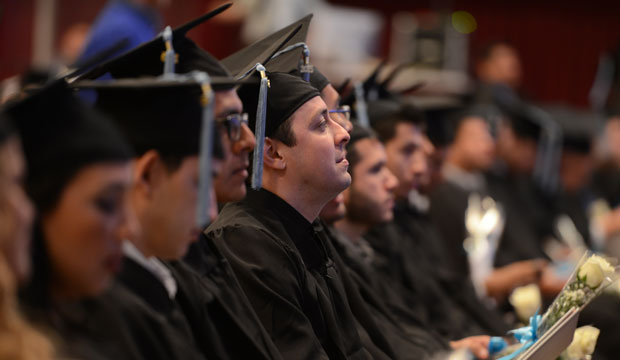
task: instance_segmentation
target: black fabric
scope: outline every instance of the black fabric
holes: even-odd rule
[[[464,278],[468,278],[470,273],[467,259],[467,255],[463,247],[463,242],[467,236],[467,232],[465,226],[465,214],[468,204],[469,192],[452,182],[444,181],[436,186],[431,193],[431,205],[429,214],[432,222],[440,235],[442,246],[445,251],[444,255],[447,259],[446,263],[451,265],[451,270],[456,274],[461,274]]]
[[[340,274],[343,270],[338,268],[329,257],[324,244],[309,222],[287,203],[275,195],[263,189],[259,191],[249,191],[245,199],[240,202],[227,204],[222,210],[217,220],[208,227],[207,234],[222,251],[230,263],[243,289],[262,323],[285,359],[370,359],[371,355],[362,345],[355,320],[350,310]]]
[[[260,322],[241,287],[228,262],[210,239],[202,234],[198,241],[191,246],[183,262],[191,267],[200,277],[202,286],[200,288],[210,292],[214,299],[206,305],[206,311],[221,335],[220,337],[225,347],[232,354],[238,354],[238,358],[250,358],[281,359],[279,352]],[[180,267],[183,263],[172,263],[172,267]]]
[[[74,96],[63,80],[59,80],[41,89],[24,99],[8,106],[4,110],[12,120],[21,138],[28,169],[26,189],[40,212],[44,212],[54,205],[67,182],[83,167],[98,162],[127,162],[132,156],[131,150],[117,130],[107,119],[84,105]]]
[[[464,279],[450,270],[450,265],[446,263],[444,254],[445,250],[442,246],[440,237],[427,214],[421,213],[406,201],[401,200],[395,205],[393,222],[400,230],[403,235],[400,239],[404,244],[402,252],[414,270],[419,273],[424,274],[437,285],[438,295],[442,298],[449,298],[454,304],[447,307],[446,312],[459,312],[465,314],[466,321],[465,334],[482,330],[484,334],[493,335],[502,335],[512,327],[503,320],[501,312],[490,308],[479,299],[470,280]],[[441,304],[442,299],[436,301]],[[457,319],[458,315],[451,318]]]
[[[140,298],[154,310],[165,317],[168,323],[172,325],[182,336],[188,339],[189,343],[195,344],[195,340],[188,322],[176,301],[170,298],[166,289],[158,278],[148,270],[130,258],[125,257],[123,261],[123,267],[117,278],[121,284]]]
[[[544,242],[547,237],[553,236],[553,201],[544,198],[541,192],[536,187],[531,177],[527,175],[512,175],[495,172],[487,175],[487,181],[489,192],[494,199],[501,203],[506,217],[504,228],[495,257],[495,266],[501,267],[517,261],[543,258],[548,258],[544,252]]]
[[[387,353],[393,352],[395,358],[406,359],[421,359],[435,355],[439,352],[449,350],[449,345],[433,329],[411,312],[409,307],[402,302],[401,312],[394,312],[388,304],[394,301],[402,300],[400,296],[389,283],[380,278],[374,269],[355,257],[348,253],[340,242],[349,240],[338,240],[337,237],[342,236],[337,230],[327,227],[329,248],[337,265],[346,270],[343,274],[344,281],[351,308],[356,318],[367,332],[373,342]],[[383,344],[384,340],[388,345]],[[403,312],[408,314],[403,316]]]
[[[270,86],[268,90],[265,132],[266,137],[272,136],[282,123],[284,123],[298,109],[309,100],[320,95],[319,91],[311,85],[297,77],[283,73],[266,73],[270,81]],[[258,102],[258,89],[254,86],[243,86],[239,91],[239,95],[243,102],[245,109],[256,109]],[[249,114],[249,120],[250,128],[255,129],[256,121],[256,113],[252,110]]]
[[[96,88],[98,94],[96,108],[110,116],[122,131],[137,154],[141,155],[151,149],[157,150],[162,156],[186,156],[199,154],[200,146],[200,130],[202,126],[202,117],[203,111],[201,103],[202,89],[197,83],[179,83],[168,85],[160,85],[154,80],[144,80],[140,86],[101,86]]]
[[[108,343],[98,341],[99,346],[107,349],[108,347],[115,348],[119,344],[128,343],[139,356],[129,358],[137,359],[205,359],[204,355],[199,351],[195,345],[188,341],[188,337],[181,334],[167,322],[167,318],[153,309],[141,298],[121,283],[116,282],[101,296],[97,298],[94,304],[94,310],[89,312],[88,316],[93,318],[92,322],[101,334],[101,338],[108,339]],[[102,319],[117,319],[122,319],[120,324],[115,326],[102,326],[104,323]],[[120,354],[107,357],[107,359],[126,359],[129,352],[123,350]]]
[[[231,72],[236,77],[244,74],[253,66],[257,63],[265,65],[268,71],[281,72],[288,72],[292,70],[287,66],[287,70],[277,69],[276,64],[288,64],[293,63],[295,68],[300,57],[301,48],[298,50],[284,54],[273,60],[272,64],[274,67],[274,71],[266,64],[273,54],[289,45],[305,41],[310,21],[314,15],[310,14],[301,19],[242,49],[222,60],[222,62]]]
[[[113,284],[108,291],[99,297],[86,299],[73,303],[56,304],[45,309],[28,307],[23,309],[28,318],[35,324],[61,340],[57,344],[63,357],[72,358],[100,360],[108,359],[129,360],[154,359],[158,360],[183,359],[200,360],[205,358],[188,345],[184,338],[180,337],[165,324],[161,317],[146,307],[132,294],[117,284]]]
[[[561,128],[562,132],[562,142],[564,151],[572,151],[582,153],[589,153],[592,147],[593,140],[597,133],[604,123],[604,119],[593,113],[582,111],[565,106],[550,106],[543,109],[548,112]]]

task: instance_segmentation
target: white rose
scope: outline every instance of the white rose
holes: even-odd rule
[[[604,278],[604,274],[602,269],[600,265],[595,262],[592,262],[588,260],[581,266],[578,272],[578,276],[581,278],[585,278],[586,285],[591,288],[594,289],[600,286]]]
[[[589,261],[598,264],[601,268],[603,272],[605,277],[608,277],[614,274],[615,270],[614,266],[613,266],[604,258],[600,256],[596,255],[592,255],[588,260]]]
[[[515,309],[519,318],[523,321],[528,321],[529,318],[534,315],[537,310],[541,307],[541,296],[539,288],[536,284],[531,284],[524,286],[515,288],[509,298],[510,302]]]
[[[598,328],[591,326],[584,326],[575,330],[573,340],[565,352],[566,358],[570,360],[579,360],[593,354],[600,331]]]

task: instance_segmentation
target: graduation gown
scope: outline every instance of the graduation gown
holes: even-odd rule
[[[553,235],[553,210],[549,201],[544,201],[540,192],[536,188],[530,176],[524,175],[520,176],[497,173],[487,175],[487,183],[491,196],[502,204],[506,218],[503,233],[500,239],[494,262],[496,266],[504,266],[513,262],[532,259],[547,258],[543,250],[545,238]]]
[[[403,235],[400,242],[404,245],[401,253],[409,259],[407,263],[412,265],[418,273],[426,274],[428,279],[436,283],[440,291],[438,296],[449,297],[453,302],[454,306],[452,310],[461,312],[465,314],[466,324],[470,331],[483,333],[489,335],[502,335],[511,328],[503,319],[500,312],[490,308],[478,298],[473,285],[469,279],[464,280],[461,276],[452,272],[449,265],[445,261],[444,252],[439,235],[427,214],[420,212],[406,200],[401,200],[396,203],[393,222],[400,230]]]
[[[171,331],[162,317],[153,312],[134,296],[118,283],[114,283],[105,293],[98,297],[85,299],[75,302],[51,305],[45,309],[26,307],[25,312],[32,321],[57,338],[62,358],[102,360],[106,359],[125,360],[167,360],[174,359],[205,360],[200,353],[187,345],[186,340],[178,336],[176,331]]]
[[[462,278],[469,277],[469,266],[466,253],[463,247],[463,242],[467,236],[467,232],[465,226],[465,212],[467,208],[470,192],[464,189],[458,185],[448,181],[444,181],[438,184],[431,194],[431,205],[429,214],[433,223],[438,231],[442,242],[442,246],[445,251],[446,263],[451,265],[451,270],[456,274],[462,274]]]
[[[405,359],[422,359],[430,357],[442,351],[450,351],[448,343],[427,324],[411,311],[389,283],[387,283],[377,275],[370,265],[364,262],[354,255],[343,246],[343,241],[348,241],[335,229],[327,227],[330,240],[330,248],[338,254],[333,257],[344,264],[340,266],[346,269],[347,287],[353,294],[349,296],[351,307],[356,317],[361,318],[371,316],[376,327],[387,340],[398,358]],[[398,308],[395,312],[392,306],[396,303]],[[355,302],[362,302],[361,306]]]
[[[209,316],[209,308],[215,299],[208,288],[204,287],[198,275],[187,267],[180,264],[176,266],[167,265],[177,284],[177,293],[172,299],[160,280],[150,271],[130,258],[125,257],[123,268],[118,278],[125,288],[143,301],[152,310],[156,312],[165,319],[167,325],[175,330],[177,334],[185,339],[187,347],[192,347],[199,350],[208,359],[230,359],[235,352],[231,353],[226,349],[221,340],[221,336]]]
[[[196,246],[208,246],[206,238],[202,237],[198,243],[193,247],[192,258],[199,256],[203,259],[197,265],[200,272],[193,268],[186,261],[176,261],[167,263],[171,269],[180,289],[176,299],[189,322],[193,333],[198,340],[215,329],[218,334],[212,334],[206,337],[205,342],[208,346],[221,346],[231,359],[281,359],[279,352],[260,323],[227,263],[221,259],[221,255],[215,255],[217,250],[211,247],[211,252],[207,253],[205,247],[198,253],[194,252],[200,249]],[[208,339],[216,339],[218,344],[214,344]]]
[[[372,355],[363,347],[357,328],[356,321],[351,312],[340,276],[341,271],[327,254],[324,244],[316,235],[311,223],[285,201],[266,190],[249,191],[245,199],[237,203],[230,203],[223,208],[215,222],[208,227],[206,232],[229,261],[243,289],[264,327],[285,359],[370,359]]]

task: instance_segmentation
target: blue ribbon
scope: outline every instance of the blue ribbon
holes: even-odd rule
[[[538,340],[537,333],[538,328],[541,318],[537,311],[535,315],[530,318],[530,322],[529,326],[524,327],[517,329],[509,331],[522,345],[518,350],[509,355],[503,357],[497,360],[510,360],[515,358],[534,344]]]

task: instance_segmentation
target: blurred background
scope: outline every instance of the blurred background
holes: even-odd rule
[[[310,38],[313,61],[337,83],[349,77],[360,79],[366,78],[380,59],[387,59],[396,64],[413,62],[418,65],[410,76],[425,82],[423,93],[467,93],[476,57],[491,41],[506,41],[513,45],[521,61],[520,72],[515,84],[523,96],[533,101],[558,103],[589,108],[596,105],[591,93],[597,72],[606,70],[599,64],[613,63],[620,45],[620,2],[602,0],[580,1],[506,1],[423,0],[411,1],[388,0],[240,0],[228,11],[188,34],[200,45],[221,59],[249,43],[311,12],[315,13]],[[32,67],[47,67],[54,64],[71,64],[82,49],[89,27],[107,0],[0,0],[0,80],[7,79]],[[224,1],[202,0],[160,0],[161,25],[178,25],[214,7]],[[412,81],[404,76],[405,83]]]

